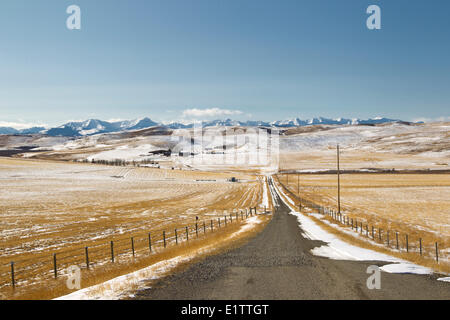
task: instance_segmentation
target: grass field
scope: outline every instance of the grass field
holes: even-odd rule
[[[82,254],[85,246],[97,247],[107,254],[109,241],[120,241],[124,239],[126,250],[130,250],[129,238],[136,236],[136,250],[144,246],[147,232],[167,230],[167,237],[173,240],[175,228],[194,225],[198,216],[200,226],[205,220],[209,229],[211,219],[217,225],[217,218],[237,211],[260,206],[263,195],[262,181],[255,176],[239,174],[157,169],[152,168],[119,167],[61,162],[0,158],[0,179],[3,191],[0,195],[1,210],[0,215],[0,275],[4,275],[0,288],[9,287],[9,262],[14,261],[18,270],[17,283],[23,286],[32,285],[34,277],[39,282],[39,272],[51,273],[51,264],[29,266],[29,261],[51,261],[53,252],[70,260],[71,254],[59,254],[67,252]],[[233,175],[241,181],[234,183],[226,181]],[[21,270],[21,263],[28,265],[27,270]],[[154,240],[162,237],[159,233]],[[91,258],[95,260],[95,251]]]
[[[401,232],[400,244],[403,248],[405,240],[404,235],[408,235],[412,250],[417,249],[419,237],[421,238],[431,259],[434,253],[433,246],[435,242],[439,243],[442,261],[449,263],[448,258],[450,251],[450,174],[342,174],[341,179],[341,212],[366,224],[377,226],[386,230]],[[326,174],[290,174],[278,176],[280,182],[289,188],[291,192],[322,206],[330,208],[337,211],[337,176]]]

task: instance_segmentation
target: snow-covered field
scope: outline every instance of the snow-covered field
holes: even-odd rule
[[[345,126],[312,131],[302,132],[298,129],[292,129],[280,142],[280,167],[284,170],[297,170],[310,171],[332,169],[336,169],[336,145],[340,144],[341,154],[341,169],[363,169],[367,168],[390,169],[449,169],[450,161],[450,125],[446,123],[441,123],[417,125],[407,125],[395,123],[381,126]]]
[[[278,133],[251,127],[208,127],[203,130],[191,129],[181,129],[160,132],[156,131],[149,134],[148,129],[129,133],[101,134],[76,138],[27,137],[6,136],[0,139],[0,148],[6,149],[24,146],[34,146],[33,152],[24,154],[23,157],[34,157],[46,159],[83,160],[110,160],[120,159],[130,161],[152,160],[164,167],[198,168],[204,170],[244,169],[262,171],[270,169],[268,173],[273,173],[279,168],[283,170],[316,170],[335,169],[335,149],[337,144],[341,145],[342,169],[365,169],[369,168],[398,169],[448,169],[450,161],[450,123],[413,124],[392,123],[373,126],[366,125],[338,126],[313,126],[283,129]],[[173,154],[169,157],[151,153],[158,150],[171,150]]]
[[[195,223],[195,217],[208,221],[222,214],[260,206],[263,195],[262,181],[251,175],[243,174],[110,166],[48,161],[23,160],[7,158],[0,158],[0,179],[3,190],[0,194],[2,209],[0,213],[0,280],[0,288],[9,285],[9,261],[15,261],[18,274],[17,281],[24,283],[29,277],[21,276],[24,266],[29,264],[20,262],[27,259],[36,259],[43,263],[46,262],[45,274],[51,273],[52,266],[48,258],[54,253],[77,249],[77,254],[82,254],[84,246],[104,245],[116,238],[128,238],[136,234],[145,234],[149,231],[166,229],[171,233],[176,228]],[[234,183],[227,180],[233,175],[241,181]],[[33,274],[33,268],[27,268],[27,272]]]
[[[0,150],[6,151],[24,148],[23,159],[0,158],[0,180],[2,184],[0,222],[0,276],[8,273],[10,260],[37,257],[48,259],[49,254],[74,247],[83,247],[87,239],[99,243],[118,235],[127,235],[164,227],[172,230],[183,221],[192,221],[197,215],[202,219],[222,212],[251,207],[269,207],[274,190],[267,190],[263,181],[265,177],[280,170],[317,172],[336,168],[336,143],[341,146],[341,169],[357,169],[365,172],[374,169],[393,169],[448,170],[450,162],[450,123],[440,123],[413,125],[393,123],[373,126],[313,126],[283,129],[280,135],[255,128],[209,127],[199,134],[193,129],[161,130],[157,128],[73,138],[39,136],[0,136]],[[361,176],[364,185],[342,187],[343,208],[368,222],[382,220],[392,228],[401,227],[425,234],[424,240],[439,238],[446,246],[443,253],[448,255],[450,227],[449,214],[450,183],[448,174],[440,174],[438,181],[428,174],[423,174],[415,180],[400,185],[406,176],[390,181],[391,185],[375,186],[376,180]],[[335,181],[328,180],[327,175],[306,175],[301,184],[301,192],[312,200],[327,206],[335,203]],[[135,162],[123,167],[95,165],[80,162],[118,159]],[[296,181],[290,181],[289,186],[294,193],[297,189]],[[231,177],[238,178],[238,183],[228,182]],[[168,151],[172,152],[170,156],[160,154]],[[347,182],[343,174],[343,185]]]

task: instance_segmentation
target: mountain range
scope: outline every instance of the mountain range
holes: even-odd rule
[[[77,122],[69,122],[57,127],[52,128],[36,127],[19,130],[9,127],[0,127],[0,134],[18,135],[41,134],[52,136],[66,136],[70,137],[85,136],[103,133],[137,130],[157,126],[161,126],[173,129],[180,129],[193,128],[195,123],[182,123],[178,122],[160,123],[154,121],[147,117],[141,119],[117,121],[110,122],[101,120],[93,119]],[[404,122],[400,120],[379,117],[365,120],[359,119],[347,119],[343,118],[333,119],[320,117],[307,120],[303,120],[298,118],[287,120],[269,122],[261,121],[240,121],[228,119],[222,120],[203,121],[201,126],[206,127],[231,126],[242,126],[247,127],[251,126],[272,127],[278,127],[283,128],[312,125],[369,125],[394,122]]]

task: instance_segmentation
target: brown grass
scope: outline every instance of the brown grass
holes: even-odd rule
[[[32,285],[23,281],[41,276],[44,272],[51,275],[53,253],[57,254],[59,266],[61,256],[65,258],[63,265],[83,261],[84,246],[89,246],[95,259],[95,249],[107,254],[110,240],[122,241],[124,247],[129,250],[131,236],[145,245],[146,233],[157,230],[159,239],[163,230],[173,237],[174,229],[194,224],[196,215],[200,222],[214,220],[215,225],[218,216],[258,206],[262,196],[262,182],[249,174],[232,174],[246,182],[232,183],[225,181],[231,174],[194,171],[168,170],[148,168],[133,168],[59,162],[0,158],[0,175],[4,192],[0,194],[1,209],[0,219],[0,289],[10,287],[9,261],[15,261],[19,285]],[[41,266],[30,266],[37,262],[45,264]]]
[[[133,272],[159,262],[164,261],[183,255],[192,255],[195,257],[188,262],[181,263],[169,271],[172,273],[177,272],[185,268],[189,265],[209,255],[218,253],[231,248],[239,246],[264,228],[269,221],[271,216],[258,216],[263,221],[253,228],[240,233],[239,235],[233,236],[245,223],[245,221],[239,220],[238,222],[228,223],[226,228],[217,229],[212,233],[202,235],[197,239],[182,242],[177,245],[172,244],[166,249],[159,247],[157,251],[153,254],[145,253],[141,253],[134,258],[121,259],[115,263],[109,263],[89,270],[82,268],[82,288],[89,287],[101,283],[119,276]],[[52,279],[43,284],[25,288],[20,288],[3,292],[9,296],[9,299],[24,300],[43,300],[50,299],[71,293],[72,291],[67,288],[65,282],[67,278],[63,276],[56,280]],[[123,288],[128,291],[132,291],[137,288]],[[209,251],[201,251],[207,247]],[[149,280],[149,284],[153,281]]]

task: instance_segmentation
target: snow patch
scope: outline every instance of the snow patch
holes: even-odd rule
[[[383,271],[390,273],[400,273],[419,274],[432,274],[433,270],[430,269],[425,267],[419,266],[409,263],[398,263],[394,264],[388,264],[381,267],[379,268]]]
[[[308,239],[326,242],[327,244],[310,250],[315,255],[337,260],[370,261],[385,261],[394,263],[380,268],[382,271],[393,273],[401,273],[430,274],[434,272],[431,269],[411,263],[407,261],[385,254],[368,249],[358,247],[347,243],[339,239],[334,235],[324,230],[310,218],[295,210],[295,206],[290,198],[279,188],[274,183],[274,187],[283,202],[292,210],[290,213],[296,216],[300,227],[303,231],[302,235]],[[285,199],[289,202],[288,204]]]

